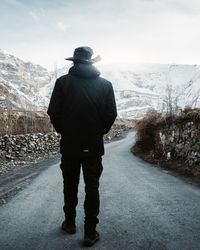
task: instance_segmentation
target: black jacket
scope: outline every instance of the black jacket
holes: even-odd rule
[[[70,69],[68,74],[60,77],[56,81],[47,112],[56,131],[61,134],[61,153],[68,155],[78,155],[83,154],[100,155],[104,154],[103,138],[103,134],[108,133],[117,115],[115,99],[112,84],[104,78],[99,77],[100,73],[95,67],[90,64],[76,64]]]

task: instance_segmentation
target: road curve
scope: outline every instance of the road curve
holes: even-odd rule
[[[162,250],[166,249],[189,250],[200,250],[200,189],[186,182],[144,162],[131,154],[130,149],[134,140],[134,133],[130,133],[125,139],[113,142],[106,145],[106,154],[103,159],[104,169],[101,179],[101,184],[100,188],[101,196],[101,205],[100,222],[98,229],[101,234],[101,240],[91,249],[126,250],[135,250],[139,249],[144,250]],[[27,188],[20,192],[6,204],[0,207],[0,250],[45,250],[82,249],[81,243],[83,236],[83,220],[84,216],[83,212],[84,190],[82,175],[79,191],[79,204],[77,210],[77,222],[78,232],[74,235],[66,235],[61,232],[59,227],[64,217],[62,209],[63,204],[62,183],[62,178],[58,163],[49,167],[38,176]]]

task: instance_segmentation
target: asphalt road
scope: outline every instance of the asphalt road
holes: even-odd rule
[[[125,139],[111,143],[106,145],[106,154],[103,159],[104,169],[101,180],[100,193],[101,191],[101,204],[100,223],[97,228],[101,234],[101,240],[91,249],[126,250],[148,249],[159,250],[163,249],[192,250],[196,250],[200,249],[200,189],[158,168],[149,165],[131,154],[130,149],[133,143],[134,133],[130,133]],[[83,222],[84,216],[83,212],[84,190],[82,175],[79,191],[79,204],[77,210],[77,222],[78,232],[74,235],[66,235],[61,232],[59,228],[64,217],[62,209],[63,204],[62,183],[62,178],[58,163],[49,167],[33,180],[29,186],[15,196],[6,204],[0,207],[0,250],[12,249],[19,250],[45,250],[82,249],[81,243],[83,236]]]

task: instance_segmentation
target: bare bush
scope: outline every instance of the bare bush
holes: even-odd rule
[[[147,113],[146,117],[140,120],[136,125],[137,133],[137,137],[135,147],[134,145],[135,150],[139,150],[145,152],[149,151],[154,149],[156,137],[156,129],[157,121],[162,119],[162,114],[155,111],[151,111]]]

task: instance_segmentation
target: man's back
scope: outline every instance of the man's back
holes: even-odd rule
[[[84,204],[85,217],[84,224],[84,246],[92,246],[100,238],[99,234],[96,230],[96,226],[99,221],[98,217],[100,200],[99,199],[99,180],[103,170],[102,161],[102,156],[104,153],[103,134],[107,133],[111,127],[117,115],[115,99],[112,84],[108,81],[100,77],[100,73],[92,64],[96,61],[98,57],[92,59],[93,51],[90,47],[80,47],[75,49],[73,56],[66,59],[74,62],[74,66],[70,69],[68,74],[57,79],[51,98],[48,110],[49,115],[52,123],[57,132],[61,133],[61,138],[60,151],[62,156],[60,167],[62,171],[64,188],[64,207],[65,219],[62,224],[61,228],[66,232],[70,234],[76,233],[76,207],[78,203],[78,188],[80,173],[80,169],[82,168],[85,185],[85,192],[86,194]]]
[[[110,82],[100,77],[99,78],[99,73],[94,66],[89,65],[85,64],[78,64],[71,68],[68,75],[63,76],[59,79],[63,93],[63,110],[61,111],[65,117],[63,121],[63,125],[66,129],[62,132],[68,134],[72,132],[83,133],[104,134],[104,123],[106,111],[107,97],[112,86]]]
[[[88,144],[85,142],[93,140],[91,144],[93,147],[97,147],[95,151],[97,151],[101,148],[100,153],[103,154],[101,137],[108,132],[116,117],[116,107],[113,89],[111,83],[105,79],[100,77],[100,72],[95,67],[90,64],[81,64],[77,63],[69,71],[69,73],[57,79],[50,103],[48,113],[56,130],[62,135],[62,149],[65,145],[65,150],[74,151],[76,147],[79,152],[80,148],[73,144],[79,143]],[[80,139],[78,143],[76,137]],[[71,149],[67,147],[70,144]]]

